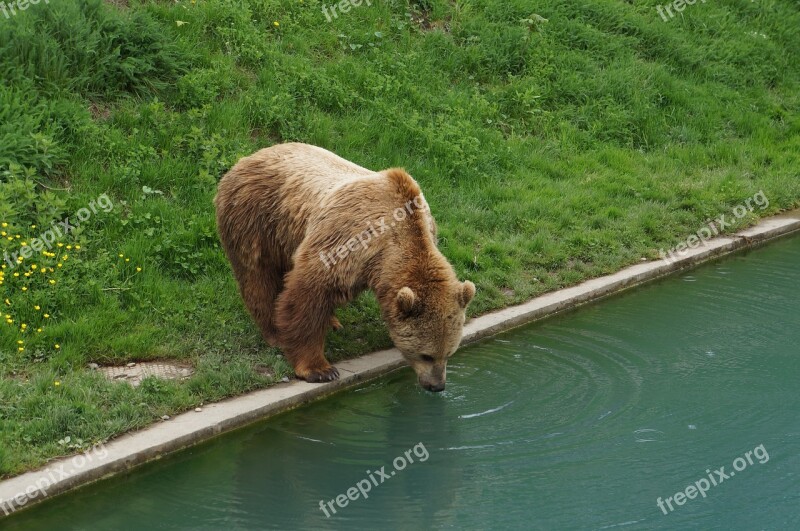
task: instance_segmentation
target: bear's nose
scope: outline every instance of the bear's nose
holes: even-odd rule
[[[441,383],[429,384],[424,384],[426,385],[424,387],[428,390],[432,392],[437,392],[435,393],[442,392],[445,388],[446,384],[443,382],[439,382]]]

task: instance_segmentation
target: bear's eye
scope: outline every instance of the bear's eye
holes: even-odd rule
[[[432,356],[428,355],[421,355],[420,358],[423,361],[428,363],[432,363],[434,362],[434,358]]]

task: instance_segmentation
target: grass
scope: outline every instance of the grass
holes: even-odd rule
[[[736,228],[769,214],[800,205],[800,66],[794,54],[800,47],[800,10],[793,0],[735,1],[689,5],[681,16],[664,23],[655,8],[660,0],[631,3],[607,0],[555,3],[542,0],[389,0],[363,4],[327,23],[320,0],[191,0],[114,3],[84,0],[35,5],[8,19],[0,17],[0,139],[0,253],[16,253],[66,216],[72,221],[105,193],[112,209],[99,208],[44,255],[39,250],[20,264],[3,262],[0,302],[0,476],[9,476],[196,405],[269,385],[291,372],[279,352],[265,346],[243,308],[217,240],[212,205],[217,180],[239,157],[280,141],[302,141],[320,145],[369,168],[405,166],[421,184],[440,226],[441,248],[463,278],[473,279],[479,290],[470,313],[482,313],[653,257],[763,189],[771,206],[751,212]],[[331,359],[351,357],[390,344],[372,295],[363,296],[338,314],[346,329],[328,337]],[[114,364],[153,359],[177,360],[194,364],[197,373],[184,383],[148,379],[137,389],[107,381],[85,368],[88,363]]]

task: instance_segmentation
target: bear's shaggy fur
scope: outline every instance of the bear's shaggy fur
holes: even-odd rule
[[[374,290],[393,341],[416,371],[422,386],[435,391],[444,389],[447,359],[460,344],[466,307],[476,293],[473,283],[458,281],[453,269],[436,247],[436,226],[417,182],[400,168],[374,172],[351,163],[324,149],[304,144],[292,143],[268,147],[240,160],[221,180],[215,202],[219,234],[246,305],[267,343],[282,347],[297,376],[310,382],[329,381],[338,378],[338,372],[324,357],[324,342],[327,329],[340,327],[333,311],[366,289]]]

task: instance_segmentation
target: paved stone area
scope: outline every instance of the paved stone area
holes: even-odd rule
[[[192,375],[194,371],[189,365],[179,365],[166,362],[156,361],[154,362],[146,362],[132,363],[122,366],[117,366],[97,367],[96,369],[111,380],[118,381],[124,381],[135,387],[141,384],[143,379],[151,376],[168,380],[186,379]]]

